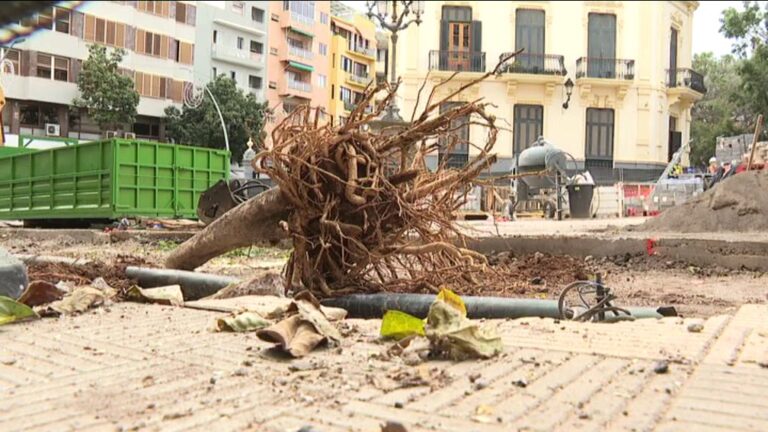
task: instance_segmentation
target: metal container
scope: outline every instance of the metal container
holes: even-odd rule
[[[196,209],[200,194],[218,181],[229,177],[229,151],[135,140],[112,139],[18,154],[0,155],[0,219],[114,219],[137,216],[179,218],[196,218]]]
[[[522,151],[519,155],[516,162],[516,169],[518,174],[522,174],[547,170],[552,172],[548,175],[521,177],[521,181],[525,183],[530,189],[550,188],[555,186],[554,181],[554,175],[558,168],[564,171],[566,164],[566,156],[564,152],[542,138],[539,138],[532,146]]]

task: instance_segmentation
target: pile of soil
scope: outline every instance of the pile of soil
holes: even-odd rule
[[[28,275],[30,281],[43,281],[55,284],[63,281],[73,283],[77,285],[87,285],[97,278],[101,277],[113,288],[122,293],[137,283],[125,275],[125,269],[129,266],[149,266],[143,259],[129,256],[118,256],[113,263],[94,262],[84,265],[76,265],[60,263],[52,263],[38,262],[28,265]]]
[[[743,232],[768,231],[768,171],[752,171],[738,174],[717,184],[713,188],[681,205],[669,209],[639,226],[628,228],[633,231],[650,232],[680,232],[684,233],[705,232],[720,232],[724,231]]]
[[[489,263],[496,268],[504,271],[505,276],[513,275],[513,279],[505,279],[502,283],[497,285],[497,289],[503,287],[503,290],[497,291],[492,289],[482,295],[513,296],[524,294],[560,292],[566,285],[579,280],[588,280],[593,276],[594,270],[583,259],[564,255],[554,255],[538,253],[516,256],[507,251],[489,257]]]

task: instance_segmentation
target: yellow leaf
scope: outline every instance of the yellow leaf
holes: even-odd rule
[[[461,297],[450,290],[446,288],[442,288],[440,292],[437,297],[438,300],[441,300],[458,310],[462,316],[466,316],[467,312],[466,307]]]
[[[392,338],[399,340],[414,334],[424,336],[424,321],[418,318],[403,312],[395,310],[389,310],[383,315],[380,333],[382,337]]]

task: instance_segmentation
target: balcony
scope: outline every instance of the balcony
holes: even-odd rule
[[[304,82],[289,78],[286,78],[287,87],[290,89],[295,90],[306,93],[312,93],[312,86],[309,82]]]
[[[354,110],[357,106],[357,103],[350,102],[345,100],[344,102],[343,100],[345,111],[350,112]],[[373,111],[373,107],[369,105],[364,110],[365,113],[370,113]]]
[[[635,61],[622,59],[608,58],[598,58],[582,57],[577,60],[576,65],[576,78],[593,78],[604,79],[625,80],[629,81],[634,80],[635,73],[634,69]]]
[[[264,61],[263,54],[256,53],[246,50],[242,50],[235,48],[230,48],[215,44],[212,44],[211,53],[213,58],[220,61],[243,66],[259,68],[263,67]]]
[[[358,46],[354,45],[349,47],[349,50],[355,53],[371,58],[376,58],[376,53],[375,49],[370,48],[366,48],[362,46]]]
[[[353,73],[348,73],[346,76],[347,81],[358,86],[365,87],[370,83],[371,79],[366,76],[363,76],[357,75]]]
[[[538,75],[563,76],[567,74],[564,64],[564,57],[561,55],[521,53],[511,59],[509,63],[503,69],[504,73],[532,74]],[[502,57],[508,56],[512,53],[503,53]]]
[[[300,24],[308,26],[313,26],[314,24],[314,20],[310,17],[294,12],[291,12],[290,17],[291,15],[291,20]]]
[[[314,55],[312,52],[303,48],[291,45],[290,44],[288,49],[289,55],[297,57],[306,60],[312,60]]]
[[[455,51],[449,51],[431,50],[429,53],[429,70],[448,71],[482,72],[486,71],[485,52]]]
[[[680,68],[676,69],[667,69],[667,87],[672,88],[676,88],[681,87],[690,89],[701,94],[705,94],[707,90],[704,84],[704,79],[703,75],[688,68]]]

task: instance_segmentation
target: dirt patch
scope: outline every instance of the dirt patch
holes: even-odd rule
[[[129,266],[137,266],[152,267],[152,263],[147,263],[144,259],[131,256],[119,256],[110,264],[96,261],[85,265],[76,265],[60,263],[33,263],[28,266],[29,281],[43,281],[55,284],[62,281],[74,283],[78,285],[85,285],[100,277],[119,292],[123,292],[137,283],[125,275],[125,269]]]
[[[495,287],[488,286],[489,290],[480,294],[485,295],[510,296],[525,294],[532,294],[547,293],[553,290],[558,290],[575,281],[589,279],[595,269],[582,259],[563,255],[553,255],[538,253],[515,256],[508,251],[489,257],[489,263],[504,276],[504,280],[500,281]]]
[[[768,231],[768,171],[752,171],[738,174],[725,180],[701,195],[681,205],[672,208],[636,227],[628,227],[629,231],[652,232],[719,232],[726,231],[743,232]]]

